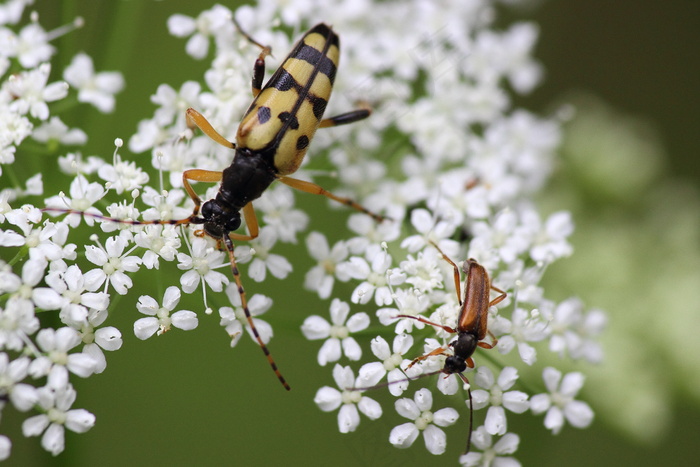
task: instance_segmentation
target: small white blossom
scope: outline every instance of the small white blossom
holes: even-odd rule
[[[355,379],[351,368],[336,364],[333,370],[333,377],[340,390],[326,386],[319,389],[316,394],[314,401],[322,411],[329,412],[339,409],[338,416],[338,424],[340,433],[348,433],[356,430],[360,422],[359,412],[361,412],[373,421],[382,415],[381,406],[374,400],[362,395],[361,391],[353,388],[374,386],[379,380],[366,380],[359,378]]]
[[[84,433],[93,427],[95,422],[95,416],[84,409],[70,409],[76,398],[76,391],[69,385],[62,388],[54,389],[47,387],[39,388],[39,405],[46,413],[26,419],[22,425],[23,436],[38,436],[43,433],[41,444],[43,448],[54,455],[58,455],[64,450],[65,436],[65,428],[78,433]]]
[[[504,435],[493,445],[493,436],[489,434],[484,427],[478,427],[472,435],[472,447],[482,451],[481,453],[473,451],[460,457],[460,462],[462,466],[469,467],[483,466],[504,467],[519,467],[522,465],[514,457],[507,456],[517,451],[520,442],[518,435],[512,433],[508,433]]]
[[[113,164],[107,164],[103,165],[98,168],[98,175],[109,184],[107,188],[115,190],[117,194],[136,189],[140,189],[143,185],[149,181],[149,175],[140,168],[133,162],[122,161],[118,154]]]
[[[50,329],[43,329],[38,332],[36,340],[39,347],[45,354],[33,360],[29,366],[29,374],[36,378],[48,375],[48,386],[55,389],[64,388],[68,383],[68,371],[84,378],[94,373],[96,366],[96,360],[91,356],[84,353],[68,353],[82,342],[76,329],[68,327],[63,327],[56,330]]]
[[[134,333],[140,339],[146,339],[150,337],[154,334],[160,335],[170,330],[171,326],[184,330],[191,330],[197,327],[198,321],[196,314],[188,310],[173,311],[180,301],[181,293],[177,287],[171,286],[166,289],[163,299],[162,306],[159,306],[157,301],[151,297],[144,295],[140,297],[137,306],[138,311],[149,316],[138,320],[134,323]]]
[[[77,175],[71,183],[69,193],[71,198],[64,196],[54,196],[50,197],[45,200],[46,206],[50,208],[65,209],[69,209],[87,213],[101,215],[100,211],[92,206],[105,195],[106,191],[101,184],[94,182],[90,183],[83,175]],[[94,224],[94,218],[90,216],[84,216],[77,214],[70,214],[62,220],[67,223],[72,227],[77,227],[83,218],[86,224],[90,226]]]
[[[87,136],[84,131],[78,128],[74,128],[69,130],[68,126],[63,123],[60,118],[56,116],[52,116],[49,121],[34,129],[32,133],[32,138],[40,142],[45,143],[53,142],[68,145],[84,145],[87,141]]]
[[[565,420],[574,427],[585,428],[591,424],[594,415],[588,404],[574,399],[583,385],[584,375],[578,372],[567,373],[562,380],[562,373],[554,368],[548,367],[543,370],[543,379],[549,393],[538,394],[531,397],[530,405],[533,413],[538,414],[547,411],[544,422],[545,427],[551,430],[553,434],[557,434],[561,431]]]
[[[305,288],[317,292],[320,298],[325,299],[329,297],[333,289],[338,264],[344,261],[348,255],[348,248],[344,241],[338,242],[330,249],[326,237],[322,234],[318,232],[311,232],[307,237],[306,242],[307,248],[312,258],[316,260],[318,264],[308,271],[305,277]]]
[[[96,291],[103,283],[105,293],[111,285],[118,294],[125,295],[129,289],[133,286],[133,280],[124,272],[134,272],[138,270],[141,263],[141,259],[135,256],[128,256],[131,250],[124,252],[127,245],[126,241],[123,237],[118,236],[107,239],[105,247],[90,245],[86,245],[86,258],[92,263],[99,267],[91,270],[84,274],[85,286],[88,291]]]
[[[504,408],[516,413],[523,413],[529,408],[528,395],[520,391],[507,391],[516,383],[518,376],[517,370],[512,367],[507,367],[502,370],[497,381],[489,367],[481,366],[476,370],[475,382],[481,389],[472,391],[473,409],[479,409],[489,405],[484,424],[487,432],[492,435],[504,435],[507,431],[507,422]]]
[[[113,111],[115,104],[114,94],[119,93],[124,87],[124,80],[120,72],[105,72],[95,73],[92,60],[88,55],[81,53],[74,56],[68,67],[64,70],[63,77],[70,85],[78,89],[78,101],[92,104],[99,110],[104,113],[110,113]]]
[[[319,316],[313,315],[306,318],[301,328],[306,338],[310,340],[327,339],[319,350],[318,355],[318,364],[324,366],[329,362],[337,362],[343,354],[349,359],[355,361],[360,360],[362,353],[361,348],[355,339],[349,336],[353,333],[366,329],[370,322],[369,316],[363,312],[357,313],[349,317],[350,307],[347,303],[335,298],[331,303],[330,309],[331,323]]]
[[[413,346],[413,338],[411,335],[402,333],[394,337],[393,346],[390,348],[388,343],[380,336],[375,337],[371,342],[371,347],[373,354],[381,361],[366,363],[359,371],[360,377],[366,377],[371,373],[375,372],[380,373],[382,378],[388,372],[387,379],[389,392],[393,395],[397,397],[407,388],[409,379],[421,373],[419,367],[414,366],[405,371],[401,369],[409,366],[410,361],[402,357]]]
[[[12,76],[3,87],[13,98],[10,109],[23,115],[28,113],[33,117],[43,121],[49,118],[49,112],[47,102],[52,102],[64,98],[68,92],[68,85],[64,82],[58,82],[47,85],[51,69],[50,63],[43,63],[37,68]]]
[[[426,448],[431,454],[438,455],[444,453],[446,446],[446,435],[438,426],[445,427],[454,424],[459,417],[458,411],[451,408],[444,408],[435,412],[431,411],[433,401],[431,392],[424,388],[416,392],[413,400],[405,398],[396,401],[395,408],[400,415],[414,421],[411,423],[407,423],[394,427],[391,432],[389,438],[390,443],[399,448],[407,448],[411,446],[418,436],[422,432]]]
[[[222,253],[215,250],[208,245],[206,240],[202,238],[196,238],[192,240],[191,249],[192,256],[181,253],[177,253],[178,265],[179,269],[186,271],[180,278],[182,289],[185,293],[192,293],[200,285],[208,284],[211,289],[216,292],[222,291],[224,285],[229,283],[228,278],[223,274],[213,269],[224,265]]]
[[[24,412],[32,408],[36,403],[38,399],[36,388],[28,384],[20,383],[28,376],[28,369],[30,362],[29,357],[21,357],[11,361],[6,353],[2,352],[0,355],[0,397],[7,398],[8,396],[10,401],[17,410]]]
[[[285,279],[292,270],[292,264],[284,257],[270,252],[276,241],[275,232],[266,226],[260,232],[258,237],[250,242],[250,251],[252,254],[252,260],[248,270],[248,276],[257,282],[264,282],[267,270],[275,277],[279,279]],[[239,262],[248,262],[248,256],[240,254],[239,257]]]
[[[227,307],[222,307],[219,312],[221,318],[220,325],[223,326],[231,338],[231,347],[234,347],[238,342],[243,334],[244,327],[250,335],[251,339],[256,340],[241,304],[241,298],[235,283],[230,283],[226,289],[226,294],[230,302],[235,308]],[[254,294],[247,302],[249,311],[256,329],[263,343],[267,344],[273,336],[273,330],[269,323],[256,317],[263,314],[269,310],[273,303],[272,299],[260,294]]]

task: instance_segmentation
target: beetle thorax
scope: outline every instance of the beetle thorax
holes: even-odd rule
[[[467,332],[460,332],[457,338],[451,345],[453,348],[455,355],[465,360],[469,358],[473,354],[477,347],[478,339],[474,334]]]

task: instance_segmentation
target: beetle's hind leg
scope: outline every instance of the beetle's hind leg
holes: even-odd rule
[[[346,205],[366,214],[372,217],[375,221],[380,222],[384,221],[385,217],[375,213],[349,198],[338,196],[326,190],[317,184],[310,182],[282,176],[277,179],[283,183],[295,189],[312,194],[322,195],[333,200]]]
[[[257,97],[261,90],[264,76],[265,66],[265,56],[272,55],[271,48],[272,47],[264,45],[257,41],[251,36],[245,32],[235,19],[233,17],[233,22],[236,28],[251,44],[255,45],[261,49],[259,56],[256,60],[254,66],[254,70],[252,80],[252,93],[254,97]]]
[[[361,120],[365,119],[371,115],[371,110],[368,106],[367,108],[362,108],[347,112],[331,117],[323,119],[319,124],[319,128],[323,128],[342,125],[352,123]]]

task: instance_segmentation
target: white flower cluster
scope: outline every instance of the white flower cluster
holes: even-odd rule
[[[319,132],[312,145],[314,153],[325,153],[338,175],[337,194],[348,195],[390,218],[379,224],[362,213],[349,216],[348,226],[354,236],[330,243],[325,233],[309,232],[305,241],[317,265],[307,273],[305,285],[324,299],[332,297],[330,321],[310,315],[301,329],[308,339],[326,339],[318,355],[319,364],[362,359],[364,343],[350,335],[381,324],[385,331],[369,343],[373,355],[355,378],[353,369],[336,364],[332,374],[339,388],[321,387],[315,399],[321,410],[337,412],[340,432],[354,431],[360,423],[359,411],[374,420],[382,415],[382,407],[363,390],[387,378],[389,392],[399,398],[421,373],[441,370],[445,355],[436,353],[407,369],[411,359],[447,346],[453,335],[415,319],[394,319],[399,313],[455,328],[460,310],[450,268],[433,245],[455,261],[473,257],[489,271],[493,284],[509,293],[508,298],[489,311],[489,329],[500,341],[491,354],[516,351],[524,365],[537,363],[537,342],[548,342],[549,350],[563,357],[598,361],[602,356],[596,340],[606,320],[602,312],[585,312],[581,303],[572,299],[559,304],[547,299],[538,282],[548,264],[572,252],[567,240],[574,227],[565,211],[542,218],[530,198],[546,182],[559,136],[557,123],[513,108],[506,88],[525,93],[537,84],[542,70],[530,55],[537,33],[532,25],[522,23],[502,32],[490,29],[495,15],[490,0],[383,2],[342,0],[337,2],[264,0],[236,11],[236,19],[253,38],[279,52],[289,50],[293,38],[272,26],[282,24],[298,33],[320,21],[331,24],[341,37],[343,61],[327,115],[340,113],[368,100],[375,110],[367,122]],[[177,309],[182,294],[200,293],[205,313],[212,313],[207,294],[225,292],[230,306],[219,306],[220,323],[236,345],[248,325],[236,284],[231,282],[229,257],[210,239],[195,233],[194,227],[116,223],[101,216],[126,220],[169,220],[186,218],[195,206],[182,185],[182,171],[191,168],[220,171],[230,164],[232,153],[186,127],[185,108],[199,109],[216,129],[234,128],[250,102],[250,69],[259,51],[236,31],[230,10],[218,4],[194,18],[174,14],[167,23],[171,34],[187,39],[186,52],[195,58],[214,57],[201,82],[186,82],[177,90],[163,83],[151,99],[158,106],[152,118],[141,122],[127,146],[132,153],[150,151],[159,182],[150,185],[149,170],[122,159],[119,139],[111,162],[70,152],[59,158],[59,169],[71,179],[69,191],[45,198],[45,207],[79,212],[46,221],[36,205],[13,206],[23,197],[42,194],[41,176],[30,177],[25,188],[4,189],[0,197],[0,246],[13,249],[14,258],[0,266],[0,395],[18,410],[40,412],[24,422],[24,435],[43,435],[42,446],[56,455],[63,450],[63,427],[82,433],[95,423],[91,413],[70,408],[77,396],[70,383],[71,374],[86,377],[106,369],[104,351],[121,347],[121,332],[105,324],[113,294],[128,295],[135,271],[177,265],[180,283],[168,286],[161,302],[147,295],[139,297],[134,332],[142,340],[175,328],[190,330],[198,325],[197,313]],[[118,73],[95,73],[89,56],[77,55],[59,82],[47,84],[55,34],[43,31],[36,20],[24,27],[17,26],[25,2],[12,1],[0,7],[0,101],[7,110],[0,115],[0,163],[11,169],[17,147],[28,137],[65,146],[84,143],[85,134],[65,127],[47,105],[77,89],[77,99],[108,113],[123,83]],[[473,434],[474,451],[460,459],[466,465],[481,465],[516,451],[519,437],[507,431],[506,411],[546,413],[545,426],[557,433],[566,421],[579,428],[589,425],[593,415],[588,405],[574,399],[583,382],[583,375],[544,368],[543,394],[534,395],[518,390],[518,369],[491,359],[498,376],[477,352],[471,403],[476,410],[488,407],[485,422]],[[261,282],[268,273],[281,280],[293,270],[287,259],[272,252],[277,243],[295,243],[308,224],[307,214],[295,208],[290,188],[276,183],[254,204],[262,222],[259,237],[235,248],[237,263],[249,264],[246,277]],[[408,448],[422,432],[428,451],[439,455],[447,449],[444,427],[454,426],[466,406],[433,409],[440,394],[466,393],[456,377],[433,377],[437,391],[424,387],[396,401],[396,412],[408,421],[387,434],[390,444]],[[272,307],[272,299],[258,294],[248,298],[250,314],[257,317]],[[57,310],[61,324],[54,329],[39,322],[38,312]],[[70,242],[84,222],[93,233],[87,246]],[[345,302],[334,295],[336,281],[356,284]],[[256,317],[253,321],[264,343],[272,338],[272,326]],[[9,440],[0,436],[0,456],[9,451]],[[214,197],[217,187],[212,185],[202,199]],[[107,238],[97,236],[96,221]]]
[[[77,395],[70,381],[73,376],[85,377],[104,371],[106,363],[103,351],[117,350],[122,344],[121,334],[116,328],[102,325],[108,316],[109,295],[96,289],[108,278],[103,269],[95,269],[85,274],[75,263],[77,245],[68,243],[69,223],[43,222],[39,208],[28,205],[13,210],[11,204],[24,197],[43,195],[42,173],[28,177],[23,186],[19,183],[7,184],[0,193],[0,247],[14,250],[15,257],[8,262],[0,261],[0,397],[3,410],[8,403],[18,411],[38,413],[24,420],[22,431],[25,436],[41,436],[41,445],[54,456],[64,450],[65,429],[80,433],[89,430],[95,423],[95,416],[84,409],[72,409]],[[50,114],[50,104],[75,94],[74,99],[92,104],[103,112],[111,112],[114,107],[114,95],[124,86],[120,73],[95,73],[90,57],[77,54],[63,73],[63,81],[49,82],[51,68],[50,59],[56,52],[50,41],[82,25],[79,18],[72,24],[53,31],[44,31],[33,12],[29,24],[22,26],[20,22],[30,1],[15,0],[0,5],[0,101],[3,110],[0,116],[0,173],[17,182],[19,178],[13,166],[17,149],[28,137],[49,147],[82,145],[88,137],[82,130],[68,128],[58,117]],[[61,323],[57,328],[47,327],[39,318],[42,311],[57,311]],[[124,287],[129,280],[121,271],[132,267],[127,258],[119,274],[110,275],[114,287]],[[80,180],[85,196],[99,198],[100,190],[87,183],[83,176]],[[0,460],[10,456],[11,441],[0,435]],[[104,251],[87,250],[95,264],[108,260]]]
[[[63,81],[48,82],[52,67],[50,61],[56,50],[51,44],[52,40],[81,26],[83,21],[78,17],[73,24],[48,32],[42,28],[35,13],[31,13],[31,23],[22,26],[20,22],[31,0],[13,0],[0,6],[0,103],[3,110],[0,116],[0,174],[14,181],[5,185],[0,193],[0,246],[16,255],[8,262],[0,261],[0,397],[2,410],[9,402],[17,411],[38,413],[24,420],[22,431],[25,436],[41,436],[41,445],[55,456],[64,450],[65,429],[80,433],[89,430],[95,423],[95,416],[84,409],[72,409],[77,395],[70,381],[73,376],[84,378],[103,371],[106,365],[104,352],[119,349],[122,343],[121,334],[116,328],[102,325],[108,317],[109,295],[97,289],[101,283],[110,280],[115,288],[125,288],[130,280],[121,270],[132,270],[134,262],[126,258],[122,267],[107,275],[104,267],[84,273],[76,263],[77,245],[67,242],[71,223],[42,221],[42,212],[31,204],[13,210],[11,206],[24,197],[43,195],[42,172],[28,177],[22,186],[13,165],[18,147],[29,138],[50,148],[81,145],[86,143],[87,135],[80,129],[69,129],[58,116],[50,114],[50,104],[70,97],[93,105],[103,112],[112,112],[115,95],[124,85],[120,72],[95,72],[91,58],[79,53],[63,72]],[[88,183],[81,174],[74,190],[89,198],[98,199],[104,190]],[[48,327],[39,317],[42,311],[58,311],[59,327]],[[105,251],[93,248],[86,252],[95,264],[104,266],[109,258]],[[0,435],[0,460],[10,456],[11,441]],[[113,241],[107,244],[112,250],[120,248]]]

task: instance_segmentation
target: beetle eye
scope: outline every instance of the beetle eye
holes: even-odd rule
[[[201,215],[205,218],[210,218],[213,214],[214,208],[213,204],[214,204],[211,200],[204,203],[201,208]]]

